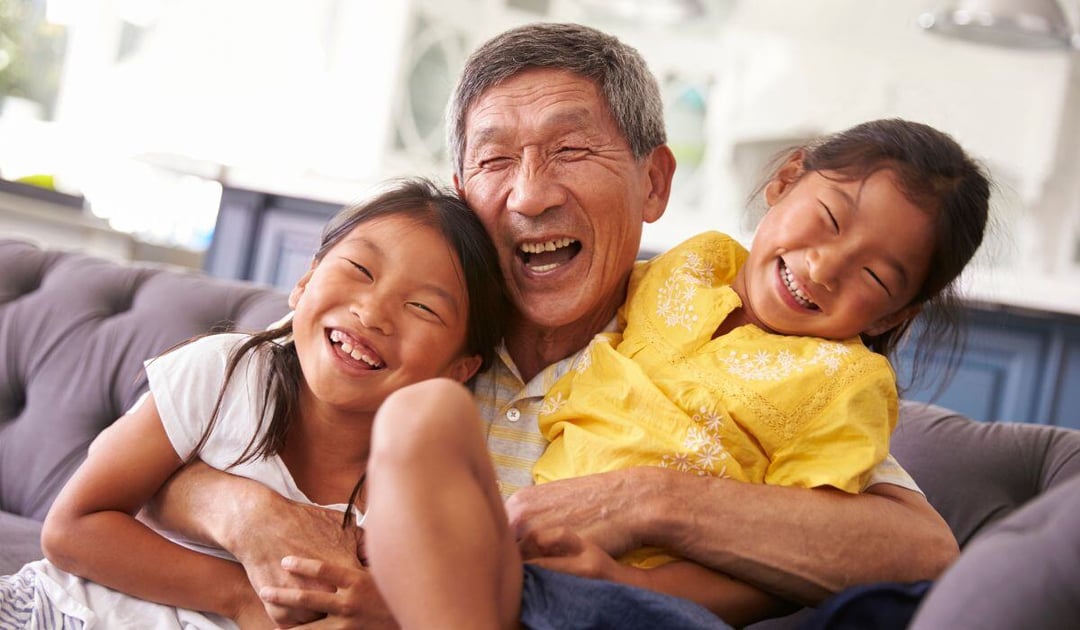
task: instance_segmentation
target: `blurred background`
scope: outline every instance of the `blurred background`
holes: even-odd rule
[[[950,133],[989,167],[996,181],[994,231],[965,287],[971,297],[1080,315],[1080,54],[1076,47],[1078,0],[946,2],[907,0],[392,0],[0,0],[0,231],[124,258],[149,259],[209,268],[208,252],[240,247],[246,232],[220,226],[232,189],[335,206],[364,196],[376,182],[393,175],[422,174],[450,182],[442,119],[447,98],[465,57],[479,43],[510,26],[539,20],[584,22],[611,32],[640,50],[662,83],[670,142],[679,160],[674,197],[664,218],[647,228],[643,249],[657,252],[704,228],[728,231],[748,243],[755,219],[746,202],[767,160],[784,146],[869,119],[898,116],[926,122]]]

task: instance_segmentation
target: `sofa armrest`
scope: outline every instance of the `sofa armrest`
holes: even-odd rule
[[[0,575],[9,575],[14,573],[25,564],[43,557],[40,542],[41,522],[28,518],[5,512],[0,512]]]
[[[1080,474],[1080,431],[1065,428],[1021,423],[975,421],[940,407],[905,400],[901,405],[900,419],[891,440],[890,451],[920,486],[929,501],[948,523],[962,548],[984,528],[1002,519],[1051,488]]]

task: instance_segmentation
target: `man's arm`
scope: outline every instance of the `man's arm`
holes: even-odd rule
[[[850,585],[879,581],[906,581],[935,578],[956,556],[959,550],[948,526],[919,493],[888,484],[876,484],[861,494],[849,494],[829,489],[803,489],[696,476],[661,468],[634,468],[554,482],[521,490],[507,502],[508,514],[519,538],[547,528],[566,526],[600,545],[613,556],[644,545],[655,545],[795,602],[814,604]]]
[[[294,576],[281,567],[281,559],[288,554],[339,563],[351,563],[359,566],[358,553],[362,545],[362,531],[355,527],[343,528],[341,512],[293,502],[257,482],[213,469],[198,460],[179,470],[146,507],[146,515],[164,529],[181,533],[188,538],[224,548],[241,561],[256,592],[265,586],[320,588],[318,584]],[[311,612],[268,605],[267,609],[276,622],[283,625],[312,620],[315,616]],[[381,618],[385,612],[383,602],[376,598],[371,603],[373,614]]]

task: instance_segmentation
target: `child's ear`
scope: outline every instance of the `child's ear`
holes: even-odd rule
[[[772,207],[783,195],[803,174],[803,151],[798,151],[789,157],[779,168],[764,188],[764,195],[767,206]]]
[[[873,336],[877,336],[916,317],[922,309],[922,305],[910,305],[899,310],[891,314],[887,315],[872,323],[862,334]]]
[[[466,382],[476,374],[482,363],[482,358],[478,355],[472,355],[455,359],[447,369],[445,373],[446,377],[462,383]]]
[[[295,310],[297,304],[314,272],[317,262],[313,260],[309,269],[298,281],[290,293],[288,300],[288,304],[291,309]]]

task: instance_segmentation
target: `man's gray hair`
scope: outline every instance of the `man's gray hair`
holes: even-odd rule
[[[487,41],[469,57],[451,99],[447,113],[448,145],[455,174],[462,179],[464,154],[466,147],[465,123],[468,110],[485,91],[523,70],[534,67],[566,70],[595,83],[606,100],[614,120],[627,141],[636,159],[641,159],[666,141],[662,101],[656,79],[637,50],[621,42],[615,37],[586,26],[575,24],[537,23],[511,29]]]

